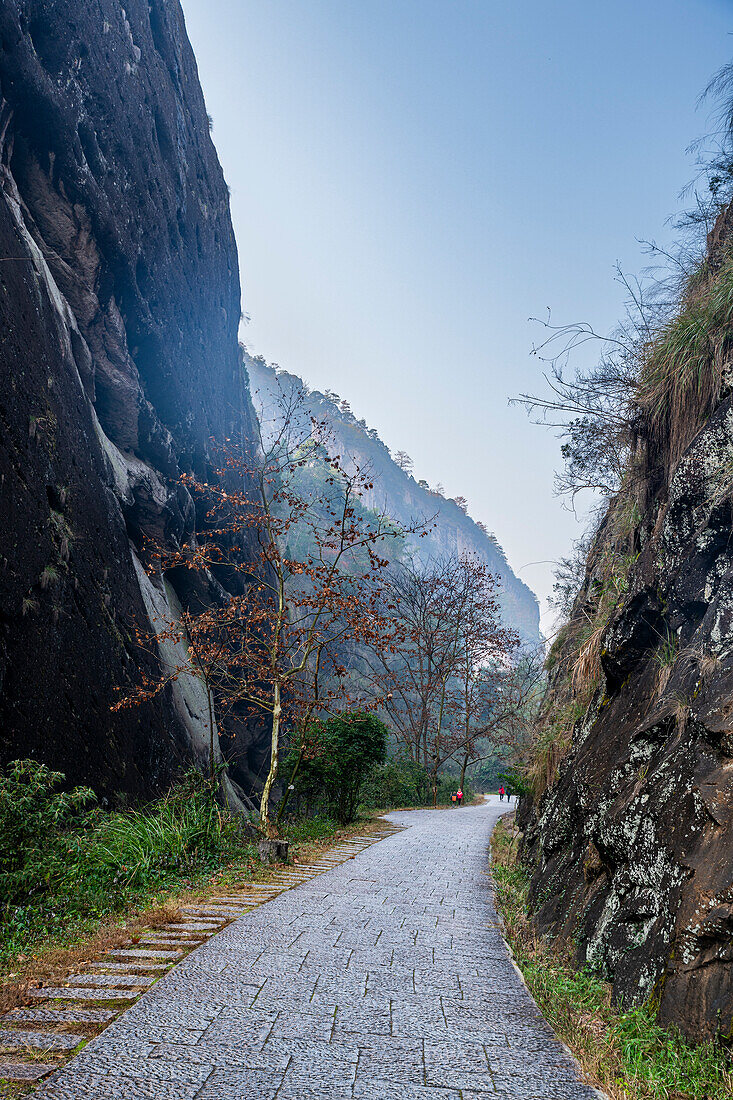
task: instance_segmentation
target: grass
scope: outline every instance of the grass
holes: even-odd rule
[[[630,579],[638,554],[628,552],[629,533],[638,516],[638,505],[628,502],[615,517],[612,543],[602,547],[591,562],[593,579],[589,581],[581,610],[560,629],[545,663],[545,669],[550,673],[549,682],[535,727],[533,739],[525,766],[525,778],[535,797],[539,798],[555,781],[559,767],[572,748],[574,728],[586,713],[604,679],[602,663],[606,630],[629,590]]]
[[[198,777],[189,776],[183,785],[143,809],[106,813],[96,808],[90,811],[72,794],[55,794],[53,773],[41,773],[38,765],[17,771],[13,782],[0,783],[0,823],[13,842],[0,849],[0,1011],[23,1002],[30,984],[60,977],[107,950],[128,941],[136,931],[175,921],[178,906],[254,881],[266,881],[278,869],[261,865],[254,840],[243,831],[240,822],[220,809]],[[324,817],[286,826],[294,862],[309,862],[350,832],[364,831],[364,819],[343,829]],[[13,867],[9,861],[22,850]]]
[[[33,926],[30,933],[16,936],[5,952],[0,965],[0,1013],[27,1002],[27,990],[37,984],[56,984],[112,948],[124,946],[140,932],[178,921],[180,906],[199,903],[223,891],[240,888],[251,882],[266,882],[277,873],[280,865],[266,866],[260,863],[253,845],[247,843],[240,852],[212,867],[193,869],[188,875],[172,876],[158,888],[141,889],[123,905],[111,905],[107,912],[99,912],[55,925]],[[289,826],[285,833],[291,841],[290,858],[294,864],[302,865],[317,859],[327,850],[352,834],[368,831],[371,814],[366,824],[364,818],[344,828],[322,819],[315,827],[309,822]]]
[[[679,650],[679,641],[677,635],[667,629],[666,635],[661,641],[654,653],[654,659],[661,668],[671,668],[674,664],[677,658]]]
[[[668,469],[672,468],[719,398],[733,312],[733,260],[728,259],[714,276],[708,278],[687,295],[678,314],[665,325],[649,345],[639,380],[637,401],[661,447]]]
[[[536,726],[532,747],[531,759],[526,771],[526,779],[535,797],[539,798],[554,781],[561,763],[571,750],[574,726],[583,716],[586,709],[585,701],[571,698],[570,692],[564,695],[557,693],[548,695],[548,706],[543,718]]]
[[[657,665],[657,676],[656,691],[659,696],[665,691],[672,673],[673,667],[677,659],[679,651],[679,641],[676,635],[668,629],[654,653],[654,659]]]
[[[610,986],[585,969],[578,970],[545,939],[538,937],[527,914],[529,875],[517,861],[517,839],[501,821],[492,835],[492,876],[495,884],[497,907],[504,921],[506,938],[529,989],[548,1022],[573,1053],[587,1077],[594,1085],[599,1086],[614,1100],[730,1100],[733,1090],[733,1068],[729,1051],[711,1042],[692,1047],[679,1033],[661,1028],[648,1005],[624,1010],[612,1004]]]

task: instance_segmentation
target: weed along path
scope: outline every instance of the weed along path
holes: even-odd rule
[[[487,876],[489,834],[503,807],[495,799],[482,806],[390,814],[389,821],[403,828],[379,839],[355,839],[310,877],[285,868],[280,891],[242,915],[242,898],[230,895],[188,913],[189,923],[107,960],[109,979],[104,992],[79,981],[77,1011],[91,1008],[90,991],[102,1004],[131,981],[149,986],[134,1004],[41,1085],[35,1096],[44,1100],[298,1100],[479,1100],[586,1100],[599,1095],[579,1081],[574,1063],[545,1023],[513,967],[498,928]],[[210,936],[152,984],[153,966],[167,963],[166,951],[181,951],[180,940],[199,931]],[[213,936],[205,926],[229,919]],[[118,967],[141,970],[135,979]]]

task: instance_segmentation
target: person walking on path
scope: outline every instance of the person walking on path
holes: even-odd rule
[[[507,788],[505,792],[506,794],[507,802],[510,803],[511,799],[511,793],[509,789]]]
[[[457,802],[459,806],[462,805],[463,794],[462,789],[458,789],[456,797],[457,797]]]
[[[503,785],[501,785],[499,789],[499,793],[500,801],[504,800],[505,789]]]

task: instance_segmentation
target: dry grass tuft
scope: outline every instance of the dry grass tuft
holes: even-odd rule
[[[647,423],[651,462],[661,461],[667,474],[672,470],[719,400],[729,356],[730,326],[733,315],[733,260],[729,259],[715,272],[708,271],[688,293],[678,314],[664,326],[646,348],[636,397],[636,401]]]
[[[599,681],[602,671],[601,663],[602,639],[607,623],[605,621],[595,627],[580,649],[573,666],[571,680],[573,692],[577,696],[587,693],[589,688],[595,685]]]
[[[679,730],[683,731],[686,727],[690,717],[691,709],[689,702],[684,697],[676,696],[673,702],[672,714]]]
[[[668,665],[659,665],[657,672],[655,690],[657,697],[661,696],[665,691],[672,673],[672,666]]]
[[[700,654],[698,658],[698,669],[701,680],[705,683],[715,675],[722,669],[722,662],[719,656],[708,654]]]

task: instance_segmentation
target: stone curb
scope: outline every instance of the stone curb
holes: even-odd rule
[[[505,935],[505,922],[495,902],[494,907],[496,912],[500,936],[508,953],[509,959],[513,968],[532,1001],[541,1012],[527,984],[523,974],[515,959],[512,949]],[[577,1069],[579,1078],[585,1082],[585,1075],[571,1049],[555,1034],[553,1028],[553,1032],[557,1041],[562,1047]],[[489,845],[489,886],[496,901],[496,888],[491,871],[491,867],[494,862]],[[594,1085],[588,1083],[588,1087],[594,1091],[599,1100],[610,1100],[609,1095]],[[501,818],[494,824],[495,829]]]

